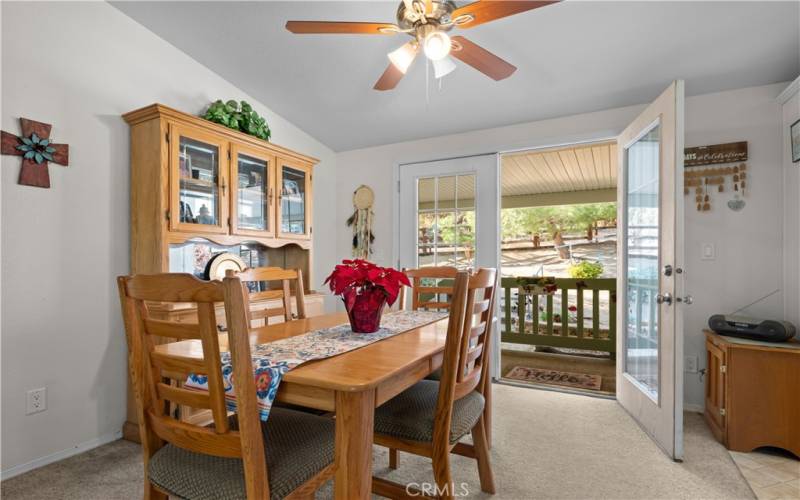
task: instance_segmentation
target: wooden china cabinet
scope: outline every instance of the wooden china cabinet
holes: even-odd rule
[[[323,296],[313,292],[312,257],[312,175],[317,159],[159,104],[154,104],[122,115],[131,128],[131,273],[188,272],[204,280],[207,261],[222,251],[241,257],[247,267],[272,266],[301,269],[303,273],[307,315],[322,314]],[[178,304],[152,304],[150,310],[165,319],[176,321],[197,321],[194,306]],[[135,401],[129,389],[128,418],[122,433],[128,439],[139,441]],[[268,300],[251,302],[253,310],[277,306]],[[224,310],[220,307],[217,315],[220,326],[225,324]],[[253,284],[262,292],[269,284]]]

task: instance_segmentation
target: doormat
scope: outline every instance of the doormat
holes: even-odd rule
[[[555,370],[534,368],[519,366],[515,366],[506,374],[506,378],[536,383],[565,386],[582,389],[597,390],[601,389],[602,376],[586,374],[566,372]]]

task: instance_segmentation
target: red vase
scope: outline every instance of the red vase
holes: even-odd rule
[[[386,295],[381,289],[368,289],[362,290],[360,294],[353,290],[348,290],[342,295],[348,315],[352,331],[356,333],[375,333],[380,327],[380,322],[383,310],[386,303]]]

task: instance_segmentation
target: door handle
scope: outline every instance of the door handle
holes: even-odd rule
[[[687,295],[682,298],[680,297],[676,297],[676,302],[681,302],[687,305],[691,305],[693,302],[693,298],[691,295]]]
[[[663,294],[658,294],[656,297],[656,302],[659,304],[664,304],[671,305],[673,301],[673,298],[671,293],[668,292]]]

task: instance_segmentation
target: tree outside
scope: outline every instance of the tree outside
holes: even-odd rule
[[[503,274],[519,276],[541,273],[546,275],[567,277],[574,273],[575,264],[582,261],[600,263],[603,269],[602,275],[608,277],[616,275],[616,202],[505,209],[501,211]]]
[[[570,205],[503,209],[501,213],[502,241],[531,237],[535,234],[546,235],[555,242],[559,234],[563,237],[565,233],[580,231],[585,231],[589,240],[593,238],[596,226],[602,222],[608,225],[615,225],[616,219],[616,203],[612,202],[597,203]]]

